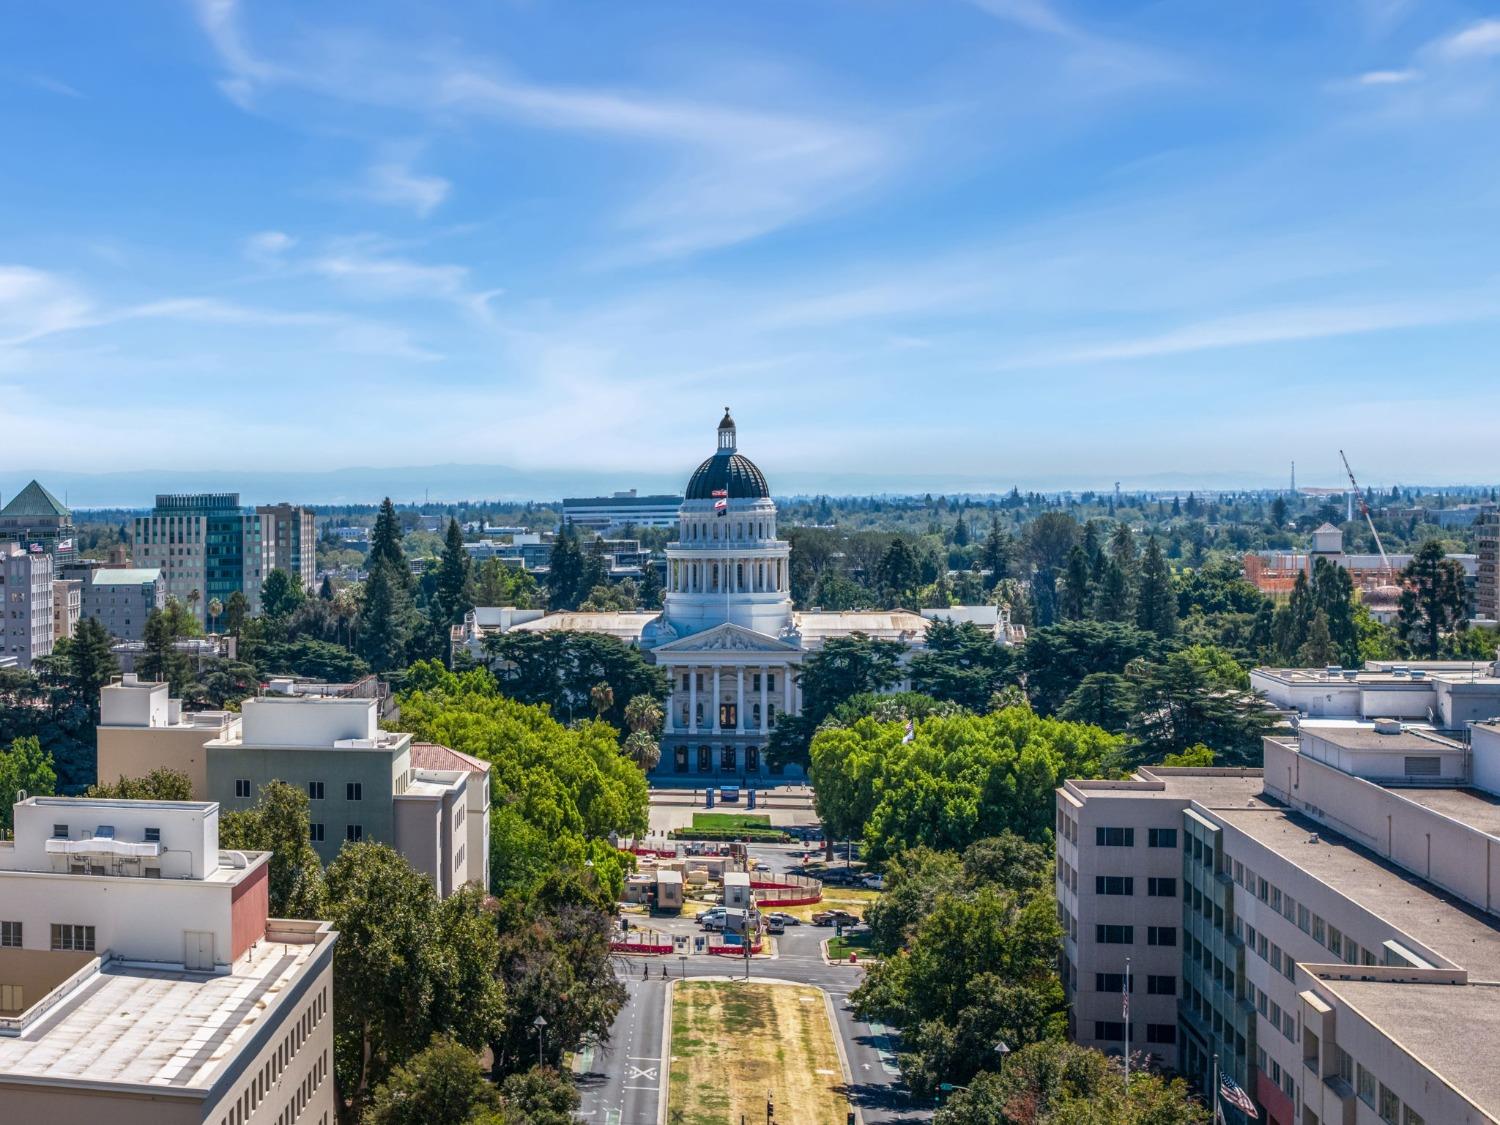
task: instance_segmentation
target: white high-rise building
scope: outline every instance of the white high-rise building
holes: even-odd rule
[[[0,656],[12,658],[18,668],[29,669],[34,659],[51,654],[54,646],[54,564],[51,555],[12,544],[0,543]]]

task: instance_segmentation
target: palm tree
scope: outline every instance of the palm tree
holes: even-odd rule
[[[606,681],[601,681],[592,687],[590,691],[590,700],[598,718],[602,721],[604,717],[614,706],[614,695],[612,687]]]
[[[632,732],[643,732],[654,736],[661,730],[664,720],[664,714],[660,703],[654,698],[648,695],[638,695],[631,698],[626,706],[624,716],[627,728]]]
[[[207,611],[211,622],[210,631],[217,632],[217,621],[223,610],[223,605],[221,601],[218,597],[214,597],[209,600],[207,607]]]

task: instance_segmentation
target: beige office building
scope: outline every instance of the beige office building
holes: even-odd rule
[[[15,805],[15,838],[0,844],[0,1121],[77,1125],[188,1125],[332,1125],[336,1109],[332,1068],[332,954],[336,936],[323,922],[268,919],[268,854],[219,850],[217,805],[210,802],[111,801],[32,797]]]
[[[183,712],[166,685],[126,676],[101,692],[101,723],[98,729],[98,768],[101,781],[142,776],[161,766],[187,773],[196,798],[216,801],[229,811],[252,808],[265,784],[279,779],[308,793],[311,843],[324,862],[332,862],[345,842],[376,841],[391,845],[431,879],[444,897],[467,883],[489,886],[490,765],[486,762],[434,744],[413,743],[411,734],[383,731],[378,724],[378,699],[271,695],[245,700],[238,715],[227,712]]]
[[[286,571],[299,577],[305,590],[311,593],[316,591],[317,572],[316,557],[316,520],[312,509],[283,502],[275,505],[257,506],[256,513],[260,519],[270,567]]]
[[[1068,781],[1057,793],[1057,889],[1066,938],[1063,958],[1072,1032],[1079,1041],[1111,1052],[1124,1049],[1123,978],[1127,958],[1131,967],[1130,1046],[1208,1086],[1214,1061],[1260,1104],[1263,1119],[1282,1125],[1454,1125],[1500,1121],[1500,806],[1500,723],[1474,724],[1471,744],[1388,719],[1377,724],[1346,720],[1303,720],[1295,735],[1266,738],[1263,771],[1143,769],[1126,781]]]

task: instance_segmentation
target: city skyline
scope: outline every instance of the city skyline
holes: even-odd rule
[[[1485,362],[1498,339],[1491,246],[1496,145],[1487,130],[1497,93],[1500,22],[1464,6],[1371,2],[1234,11],[1011,0],[773,6],[751,16],[679,5],[629,13],[513,4],[474,17],[403,5],[294,7],[205,0],[195,4],[12,13],[0,58],[1,114],[14,158],[0,224],[0,385],[7,423],[0,479],[117,471],[324,472],[349,466],[496,465],[546,477],[588,460],[591,478],[622,488],[675,479],[696,453],[702,420],[732,402],[750,447],[781,490],[938,488],[1097,487],[1128,477],[1271,486],[1296,458],[1308,482],[1337,486],[1340,445],[1371,482],[1484,483],[1472,463],[1498,399]]]

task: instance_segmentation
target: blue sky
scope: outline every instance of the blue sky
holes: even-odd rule
[[[1304,482],[1336,483],[1340,445],[1373,482],[1493,480],[1500,334],[1500,9],[1433,0],[1058,2],[1051,0],[757,0],[753,3],[161,2],[6,6],[0,25],[0,470],[305,469],[460,462],[645,474],[686,470],[707,450],[721,405],[734,404],[743,444],[781,485],[856,475],[876,486],[1139,482],[1164,473],[1279,481],[1294,457]]]

